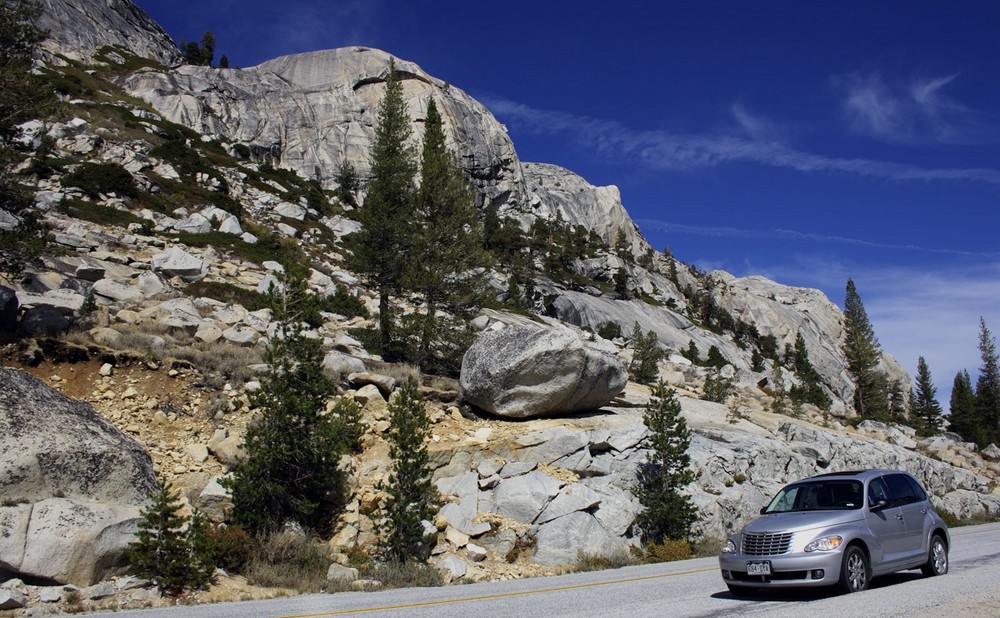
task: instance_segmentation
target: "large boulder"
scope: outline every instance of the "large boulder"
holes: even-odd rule
[[[26,338],[37,337],[57,336],[69,330],[71,323],[58,308],[50,305],[40,305],[24,311],[16,330],[18,336]]]
[[[16,328],[19,303],[16,293],[11,288],[0,286],[0,340],[14,334]]]
[[[24,371],[0,367],[0,492],[5,506],[0,507],[0,570],[25,576],[84,586],[107,577],[120,568],[125,547],[133,537],[142,507],[157,488],[151,458],[139,444],[96,414],[89,404],[69,399]]]
[[[152,259],[152,266],[154,271],[163,273],[167,277],[177,276],[188,282],[196,281],[204,278],[208,271],[208,266],[199,258],[188,253],[179,247],[172,247],[164,252],[154,255]]]
[[[551,329],[532,327],[509,327],[501,330],[485,332],[470,348],[464,357],[461,373],[461,389],[466,400],[477,407],[500,416],[520,418],[597,409],[608,403],[621,392],[627,382],[627,370],[614,355],[587,345],[568,329]]]

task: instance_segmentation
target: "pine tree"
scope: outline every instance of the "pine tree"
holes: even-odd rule
[[[347,419],[337,414],[325,414],[326,403],[334,390],[334,383],[323,373],[321,341],[306,336],[302,320],[302,305],[308,305],[305,274],[287,264],[282,291],[271,293],[278,329],[263,354],[269,370],[261,379],[262,387],[252,395],[251,404],[262,412],[258,421],[248,427],[243,445],[245,454],[226,483],[233,495],[233,520],[255,534],[270,531],[292,520],[321,531],[326,530],[343,501],[344,479],[337,466],[341,457],[358,439],[357,416]]]
[[[667,540],[685,540],[689,537],[691,526],[695,520],[697,511],[690,498],[681,493],[682,489],[694,479],[688,452],[690,444],[690,432],[681,413],[681,406],[674,389],[670,388],[661,380],[653,388],[651,397],[646,406],[643,418],[649,432],[645,445],[649,449],[646,461],[637,467],[637,484],[632,491],[644,508],[635,519],[635,525],[645,545],[660,544]]]
[[[357,219],[363,226],[362,230],[347,237],[347,248],[351,251],[345,263],[365,279],[379,293],[379,332],[380,352],[386,360],[397,360],[401,354],[393,342],[393,314],[390,304],[391,297],[403,291],[405,274],[412,260],[416,259],[411,249],[416,230],[414,223],[414,181],[416,170],[414,154],[410,144],[411,128],[407,108],[395,68],[394,61],[390,59],[386,81],[385,92],[380,102],[371,159],[371,175],[366,200],[356,213]]]
[[[629,286],[629,275],[625,268],[619,267],[615,272],[612,277],[615,293],[618,298],[622,300],[629,300],[631,297]]]
[[[638,322],[635,322],[631,338],[633,349],[633,357],[629,367],[629,373],[633,380],[643,384],[649,384],[657,378],[658,372],[658,363],[664,353],[658,344],[658,340],[655,333],[650,331],[644,335]]]
[[[176,594],[187,588],[196,588],[207,585],[215,568],[210,559],[211,552],[207,545],[206,523],[204,517],[196,512],[194,519],[180,515],[181,504],[170,483],[159,481],[159,490],[148,507],[142,510],[135,541],[129,544],[127,551],[130,573],[153,581],[170,593]]]
[[[214,54],[216,43],[215,37],[213,31],[206,31],[201,39],[199,59],[201,64],[207,66],[211,66],[214,59]]]
[[[918,358],[916,383],[912,399],[912,415],[919,433],[925,436],[934,435],[940,431],[943,421],[943,411],[941,405],[936,399],[936,388],[933,383],[930,370],[923,356]]]
[[[774,388],[773,386],[774,397],[772,405],[772,412],[776,414],[788,414],[788,398],[785,381],[783,368],[780,362],[775,362],[773,366],[773,378]]]
[[[981,318],[980,323],[979,349],[981,354],[982,363],[976,385],[976,416],[982,427],[980,447],[991,443],[1000,443],[1000,361],[997,350],[996,340],[987,326],[985,319]]]
[[[791,366],[795,374],[800,379],[800,384],[793,386],[789,391],[790,398],[798,405],[809,402],[827,412],[830,408],[832,401],[821,386],[821,376],[810,361],[804,337],[799,331],[794,344],[790,352],[790,358]]]
[[[844,309],[845,327],[843,350],[848,364],[848,370],[855,382],[854,406],[860,418],[887,419],[889,411],[888,390],[888,381],[886,375],[878,368],[881,355],[881,349],[853,280],[849,279],[847,283]]]
[[[437,314],[439,308],[464,318],[478,311],[485,281],[479,269],[488,265],[487,255],[483,248],[482,230],[477,218],[473,188],[457,164],[455,157],[446,147],[443,120],[432,98],[428,103],[420,168],[421,182],[416,197],[416,211],[417,229],[415,245],[421,253],[409,261],[407,287],[422,295],[425,303],[425,311],[416,360],[421,367],[428,369],[441,328]]]
[[[433,537],[426,533],[423,522],[432,520],[435,512],[433,504],[437,495],[431,481],[430,461],[426,443],[430,433],[430,421],[414,382],[409,381],[399,389],[388,405],[390,427],[388,435],[391,470],[381,507],[380,546],[383,556],[390,562],[426,561],[433,546]]]
[[[220,58],[219,64],[219,68],[224,69],[228,69],[229,67],[229,60],[227,55],[223,54]]]
[[[47,34],[33,24],[42,11],[42,4],[34,0],[9,0],[0,4],[0,208],[18,222],[13,228],[0,227],[0,276],[12,281],[22,272],[25,266],[35,261],[45,249],[48,239],[47,229],[32,211],[33,193],[15,179],[12,167],[20,161],[4,143],[19,133],[17,126],[25,121],[43,116],[54,106],[56,98],[51,88],[32,72],[34,53]]]
[[[982,444],[981,432],[983,428],[977,417],[976,410],[976,399],[971,380],[967,370],[962,370],[956,374],[953,383],[952,392],[949,404],[949,430],[960,435],[965,440]]]
[[[336,195],[342,203],[353,208],[358,207],[356,196],[360,186],[355,167],[351,162],[346,160],[341,163],[333,181],[337,184]]]
[[[689,340],[689,344],[685,350],[681,351],[682,355],[696,365],[701,364],[700,354],[697,346],[694,340]]]

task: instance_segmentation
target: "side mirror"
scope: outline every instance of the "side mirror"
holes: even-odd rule
[[[882,510],[889,506],[889,501],[882,499],[875,502],[875,503],[870,506],[870,512],[876,512]]]
[[[758,511],[761,515],[766,514],[767,508],[766,504],[765,506],[761,507],[762,508]]]

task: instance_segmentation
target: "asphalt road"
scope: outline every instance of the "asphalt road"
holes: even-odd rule
[[[855,615],[870,618],[894,616],[954,616],[957,606],[962,617],[998,615],[996,600],[1000,594],[1000,523],[952,529],[951,567],[946,577],[923,578],[917,570],[876,579],[870,591],[841,597],[824,591],[801,591],[766,595],[749,600],[731,596],[719,575],[716,558],[700,559],[554,577],[446,587],[312,595],[271,600],[112,613],[107,616],[142,618],[215,618],[235,616],[241,618],[314,618],[344,616],[419,618],[515,616],[519,618],[545,618],[591,616],[636,618],[646,616],[701,617],[738,615],[780,617]]]

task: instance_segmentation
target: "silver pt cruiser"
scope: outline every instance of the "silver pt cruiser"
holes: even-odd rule
[[[866,470],[819,475],[785,486],[761,511],[762,517],[752,522],[725,543],[719,557],[722,576],[731,592],[738,595],[750,594],[762,589],[810,586],[837,586],[843,593],[865,590],[873,577],[898,571],[919,568],[927,577],[947,573],[950,538],[946,525],[935,511],[926,492],[910,474],[896,470]]]

